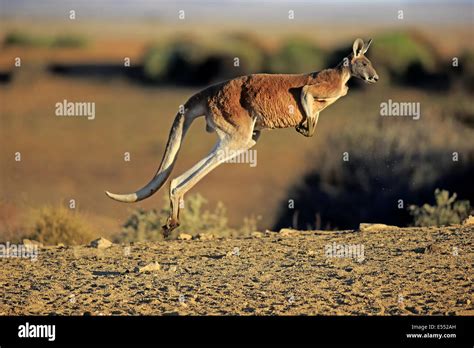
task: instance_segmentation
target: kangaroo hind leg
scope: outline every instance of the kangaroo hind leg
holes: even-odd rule
[[[252,138],[252,131],[244,137],[233,137],[226,135],[219,140],[213,149],[209,154],[190,169],[181,175],[171,181],[170,190],[169,194],[171,207],[171,213],[166,223],[163,227],[165,238],[169,235],[172,230],[179,226],[179,219],[180,203],[186,193],[211,171],[221,164],[237,156],[251,148],[256,143]]]

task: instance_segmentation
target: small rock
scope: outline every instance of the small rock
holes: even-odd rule
[[[418,247],[411,250],[412,251],[416,253],[420,253],[424,254],[425,253],[427,254],[442,253],[443,250],[442,249],[439,245],[431,244],[424,247]]]
[[[198,234],[197,238],[200,240],[210,240],[214,239],[214,235],[210,233],[200,233],[202,234]]]
[[[157,271],[161,270],[161,267],[159,263],[158,262],[154,262],[142,267],[136,267],[134,270],[134,271],[139,273],[148,272]]]
[[[406,306],[405,309],[406,310],[414,314],[418,314],[420,313],[420,309],[419,307],[411,306]]]
[[[178,240],[190,240],[192,239],[192,235],[184,233],[180,233],[178,237]]]
[[[90,243],[89,246],[94,248],[101,249],[105,249],[111,247],[113,243],[110,241],[104,238],[98,238]]]
[[[163,265],[165,266],[161,267],[161,270],[169,272],[176,272],[177,270],[177,266],[175,265]]]
[[[297,231],[292,229],[284,228],[279,231],[279,235],[286,237],[288,236],[292,236],[298,233],[297,232]]]
[[[359,226],[359,231],[364,232],[373,232],[377,231],[390,230],[396,229],[400,228],[396,226],[382,224],[378,223],[361,223]]]
[[[413,252],[418,253],[423,253],[423,255],[426,251],[426,248],[424,247],[420,247],[412,249]]]
[[[469,217],[464,220],[462,224],[463,226],[467,226],[474,225],[474,216],[472,215],[469,216]]]
[[[28,246],[32,246],[43,247],[43,244],[37,241],[28,239],[23,239],[23,245]]]
[[[252,231],[251,236],[257,238],[261,238],[263,237],[263,233],[256,231],[254,232],[253,233]]]

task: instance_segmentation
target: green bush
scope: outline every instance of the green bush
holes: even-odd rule
[[[143,59],[143,72],[146,79],[152,82],[170,82],[180,84],[189,84],[200,85],[261,71],[265,60],[263,51],[256,40],[249,39],[245,40],[243,36],[234,35],[216,44],[201,44],[190,38],[181,38],[175,41],[153,45],[148,49]],[[234,66],[234,58],[239,58],[239,66]]]
[[[157,80],[162,79],[166,76],[167,66],[168,68],[170,58],[172,54],[170,50],[167,50],[160,46],[152,46],[146,52],[143,60],[143,64],[144,74],[148,79],[153,80]]]
[[[436,189],[435,192],[435,197],[436,205],[432,206],[428,204],[421,206],[411,205],[409,208],[410,214],[414,217],[414,226],[445,226],[455,224],[459,224],[469,216],[471,208],[469,201],[456,201],[457,195],[455,192],[450,198],[449,191]]]
[[[85,46],[87,42],[84,38],[78,36],[70,35],[62,35],[55,38],[52,44],[53,47],[81,47]]]
[[[157,80],[162,79],[166,76],[167,66],[168,68],[170,58],[172,54],[170,50],[166,50],[161,46],[152,46],[147,50],[143,59],[144,76],[151,80]]]
[[[433,48],[423,40],[414,38],[416,36],[403,32],[387,33],[374,37],[374,42],[367,54],[374,63],[375,66],[387,69],[394,77],[399,77],[404,76],[408,68],[415,65],[420,66],[426,71],[432,72],[436,66],[438,58]]]
[[[46,37],[36,36],[23,32],[16,31],[7,34],[4,39],[4,45],[9,46],[7,45],[30,46],[45,46],[47,47],[52,45],[55,39],[51,37]]]
[[[241,74],[249,74],[262,72],[263,71],[266,58],[265,52],[259,41],[252,36],[240,34],[240,35],[236,34],[223,41],[216,52],[218,54],[223,54],[232,58],[239,58],[241,69],[235,69]]]
[[[86,218],[79,213],[67,208],[61,206],[56,208],[56,207],[47,206],[38,210],[33,219],[33,231],[29,238],[40,242],[46,245],[56,245],[60,243],[67,245],[74,245],[85,244],[91,241],[97,236],[86,221]]]
[[[241,228],[237,229],[229,227],[225,206],[220,201],[212,211],[203,208],[208,202],[200,194],[190,196],[186,199],[184,208],[181,209],[180,216],[181,226],[173,231],[169,238],[176,239],[180,233],[185,233],[195,236],[199,234],[206,233],[211,234],[216,237],[231,237],[249,235],[257,229],[257,219],[253,218],[246,218]],[[123,225],[121,233],[115,238],[116,242],[159,241],[163,239],[161,227],[166,221],[170,213],[169,200],[165,198],[165,205],[159,210],[153,209],[148,211],[141,209],[136,209]]]
[[[9,33],[5,36],[4,43],[5,46],[12,45],[24,46],[37,47],[81,47],[85,45],[87,41],[83,38],[78,36],[64,34],[57,37],[40,36],[18,31]]]
[[[191,74],[194,67],[201,62],[205,54],[205,49],[194,41],[187,39],[182,39],[175,42],[152,45],[145,54],[143,61],[144,74],[146,78],[152,81],[161,81],[171,77],[173,79],[176,70],[180,70],[183,75]]]
[[[321,70],[324,68],[324,52],[312,43],[304,39],[298,38],[294,38],[286,41],[283,45],[277,52],[277,53],[269,57],[268,65],[271,72],[278,73],[304,73]]]

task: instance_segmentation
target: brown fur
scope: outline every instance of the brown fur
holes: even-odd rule
[[[348,92],[344,87],[350,73],[346,73],[339,69],[327,69],[322,71],[309,74],[257,74],[240,77],[208,88],[199,94],[206,95],[209,115],[214,124],[225,129],[231,125],[235,127],[242,123],[244,118],[257,118],[256,129],[296,127],[304,118],[304,112],[300,100],[301,90],[306,85],[319,84],[318,94],[325,98],[331,97],[336,99]],[[315,100],[315,109],[320,111],[329,105],[327,102]]]

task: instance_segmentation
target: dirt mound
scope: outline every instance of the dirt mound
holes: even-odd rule
[[[138,243],[130,245],[113,245],[103,250],[87,246],[71,247],[38,247],[37,260],[13,257],[2,257],[0,275],[0,315],[38,314],[85,315],[188,315],[231,314],[256,315],[401,315],[438,314],[473,315],[473,225],[439,228],[400,228],[392,227],[333,232],[285,230],[281,233],[265,232],[243,239],[184,240],[155,243]]]

